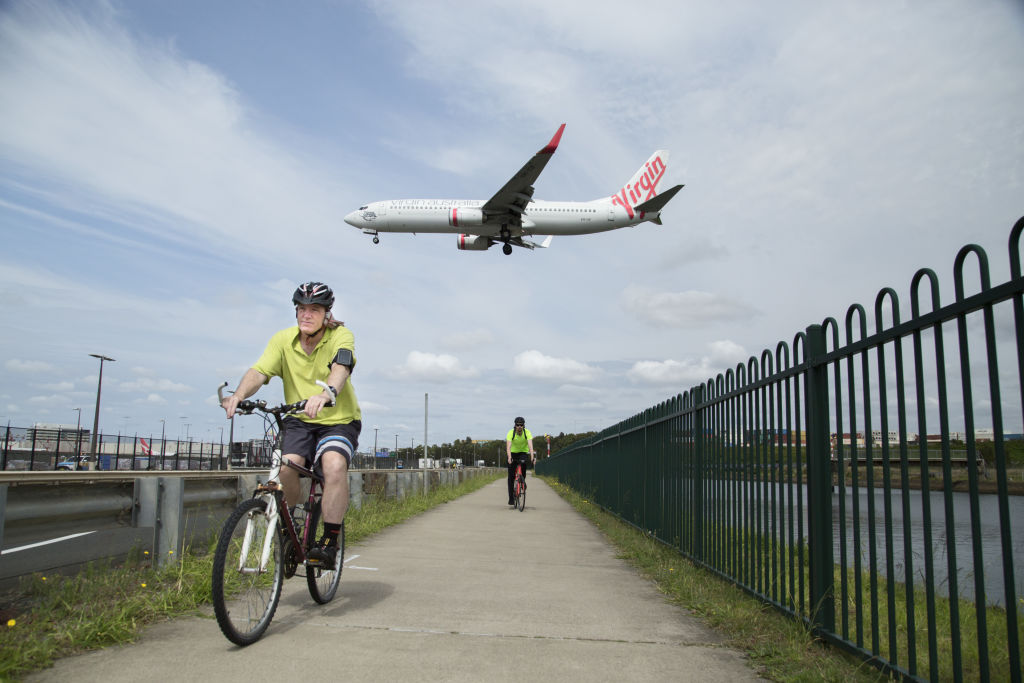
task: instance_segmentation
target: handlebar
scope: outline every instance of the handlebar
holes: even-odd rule
[[[301,401],[289,404],[282,404],[275,406],[268,406],[265,400],[259,400],[255,401],[246,399],[239,402],[235,412],[245,415],[252,414],[255,410],[268,414],[280,416],[295,412],[299,412],[305,408],[306,400]],[[224,382],[217,390],[219,402],[222,404],[225,398],[223,389],[228,386],[228,382]]]
[[[305,408],[307,400],[303,400],[293,403],[270,406],[263,400],[254,401],[246,399],[239,402],[235,412],[245,415],[249,415],[256,411],[280,417],[288,414],[300,412]],[[219,401],[222,405],[225,398],[224,393],[224,388],[228,386],[228,382],[225,381],[218,387],[217,392]],[[328,384],[317,379],[316,383],[326,389],[328,389]],[[326,405],[334,405],[333,399]]]

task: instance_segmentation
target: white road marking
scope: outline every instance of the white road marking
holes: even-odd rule
[[[343,564],[344,568],[349,569],[355,569],[373,571],[378,571],[378,568],[374,568],[351,565],[347,564],[357,558],[361,556],[357,554],[350,557],[344,560]]]
[[[95,531],[89,531],[61,537],[49,540],[4,550],[0,551],[0,555],[12,553],[46,545],[63,541],[95,533]]]

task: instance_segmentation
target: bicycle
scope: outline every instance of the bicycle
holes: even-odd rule
[[[513,490],[514,494],[515,506],[519,511],[525,511],[526,487],[525,477],[523,464],[520,460],[517,464]]]
[[[261,412],[274,446],[267,483],[258,484],[252,495],[237,506],[224,524],[215,550],[212,574],[212,596],[217,621],[224,635],[233,643],[243,646],[256,642],[268,628],[279,602],[284,579],[293,577],[303,567],[310,594],[318,604],[327,604],[335,596],[343,569],[345,529],[343,520],[338,539],[338,550],[333,567],[309,558],[309,552],[322,532],[321,503],[324,481],[319,473],[282,459],[281,444],[285,427],[283,417],[304,410],[306,401],[268,407],[265,401],[244,400],[239,403],[235,412],[246,415]],[[305,502],[289,511],[279,479],[282,464],[311,479],[309,493]],[[226,382],[217,389],[221,402]]]

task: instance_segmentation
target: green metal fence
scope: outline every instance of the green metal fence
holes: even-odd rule
[[[1024,471],[1024,441],[1019,441],[1024,421],[1024,287],[1020,251],[1023,217],[1009,233],[1010,280],[991,287],[987,255],[978,245],[965,245],[954,261],[954,302],[940,306],[939,281],[932,269],[919,270],[911,281],[911,316],[904,322],[895,290],[880,290],[874,305],[874,332],[868,331],[868,314],[860,304],[849,307],[842,325],[831,317],[729,371],[538,462],[538,474],[552,475],[626,521],[650,533],[697,563],[810,626],[821,637],[861,656],[885,671],[920,680],[1022,680],[1020,620],[1024,614],[1024,495],[1024,483],[1010,480]],[[976,275],[966,278],[967,263],[976,264]]]

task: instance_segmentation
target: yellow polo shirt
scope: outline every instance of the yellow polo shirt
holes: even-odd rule
[[[253,368],[268,377],[278,376],[283,380],[285,402],[292,403],[307,399],[323,391],[315,380],[326,381],[329,375],[330,365],[339,349],[347,349],[353,352],[353,370],[355,366],[354,345],[354,336],[347,327],[327,328],[312,354],[306,354],[301,345],[298,325],[277,332],[271,339],[262,355]],[[295,416],[311,424],[344,424],[361,419],[361,412],[350,377],[339,392],[334,406],[323,408],[315,419],[300,413]]]

